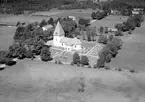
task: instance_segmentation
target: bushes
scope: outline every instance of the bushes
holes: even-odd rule
[[[73,56],[73,63],[75,64],[80,63],[80,57],[78,53],[76,51]]]
[[[7,58],[5,61],[5,64],[9,66],[12,66],[16,64],[16,61],[14,61],[10,59]]]
[[[82,65],[89,65],[89,60],[87,56],[82,56],[80,62]]]
[[[90,20],[88,19],[80,18],[78,22],[80,25],[88,26],[90,22]]]
[[[97,67],[100,68],[101,68],[105,66],[105,62],[106,63],[112,62],[111,61],[112,56],[114,58],[117,54],[119,49],[121,48],[122,44],[122,40],[116,37],[112,37],[109,41],[101,51],[99,54],[99,59],[97,61]]]
[[[92,12],[91,16],[93,20],[94,19],[100,20],[107,16],[107,13],[109,12],[104,11],[100,12],[99,10],[98,12],[94,13],[96,12]]]
[[[123,32],[131,30],[134,30],[136,26],[137,27],[140,27],[141,25],[141,23],[143,20],[142,21],[143,17],[140,13],[139,15],[131,16],[126,20],[128,21],[124,21],[126,22],[116,24],[115,27],[116,28],[119,30],[123,31]]]
[[[115,32],[115,36],[123,36],[123,34],[121,30],[119,30]]]
[[[107,44],[108,40],[106,35],[101,34],[100,36],[99,34],[98,43]]]
[[[43,61],[48,61],[52,60],[50,50],[49,52],[49,47],[48,46],[44,46],[41,50],[41,54],[40,54],[42,62]]]

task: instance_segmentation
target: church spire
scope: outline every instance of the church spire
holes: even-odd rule
[[[60,23],[58,22],[60,21],[58,21],[54,31],[53,36],[64,36],[64,34],[65,34],[63,29]]]

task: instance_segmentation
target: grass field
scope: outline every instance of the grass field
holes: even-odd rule
[[[97,20],[97,21],[91,24],[91,26],[94,26],[92,27],[96,26],[97,29],[101,27],[100,26],[112,28],[114,28],[115,24],[118,23],[122,23],[122,22],[127,20],[128,17],[124,16],[116,16],[110,15],[105,18],[101,20]],[[121,19],[120,20],[120,18],[121,18]]]
[[[138,28],[134,31],[133,30],[133,34],[127,37],[124,41],[123,47],[122,50],[119,51],[119,53],[116,58],[112,60],[112,62],[108,65],[115,67],[126,68],[128,67],[133,68],[139,71],[145,71],[145,42],[144,38],[145,40],[145,34],[144,36],[145,30],[145,24],[143,21],[142,27]]]
[[[0,71],[0,101],[3,102],[48,102],[46,101],[53,102],[71,102],[82,102],[83,100],[86,102],[97,102],[95,101],[104,102],[143,102],[145,101],[144,96],[143,96],[145,92],[144,87],[145,83],[141,81],[144,79],[139,79],[138,75],[126,75],[125,73],[121,73],[112,71],[99,70],[86,68],[77,67],[73,67],[69,65],[58,65],[46,62],[47,63],[36,61],[30,61],[24,60],[22,61],[18,61],[17,65],[6,69],[4,71]],[[85,87],[85,92],[81,93],[77,91],[80,86],[80,83],[84,83]],[[84,80],[81,80],[82,77],[84,77]],[[145,78],[145,76],[142,76],[142,78]],[[136,100],[141,100],[139,101],[134,101]]]
[[[16,27],[0,27],[0,48],[4,49],[8,49],[8,47],[12,44],[13,40],[13,37],[15,33]]]

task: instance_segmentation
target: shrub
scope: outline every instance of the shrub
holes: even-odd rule
[[[48,61],[52,60],[51,55],[51,53],[48,46],[44,46],[41,50],[41,54],[40,54],[42,62],[43,61]]]
[[[75,64],[80,63],[80,57],[78,53],[76,51],[73,56],[73,63]]]
[[[108,33],[108,27],[105,27],[104,31],[105,29],[105,31],[103,32]]]
[[[34,58],[33,52],[30,50],[28,50],[25,55],[27,59],[28,58]]]
[[[108,40],[106,35],[99,35],[98,42],[98,43],[107,44]]]
[[[99,68],[103,68],[105,65],[105,60],[103,57],[101,59],[100,57],[97,61],[97,67]]]
[[[85,65],[89,65],[89,60],[87,56],[82,56],[80,62],[80,64]]]
[[[48,24],[47,23],[44,19],[40,22],[39,26],[42,27]]]
[[[119,30],[115,32],[115,36],[123,36],[123,34],[121,30]]]
[[[108,54],[105,58],[105,62],[107,63],[111,62],[111,54]]]
[[[99,30],[100,33],[103,33],[104,31],[104,27],[102,25]]]
[[[16,64],[16,61],[14,61],[10,59],[6,59],[6,60],[5,64],[9,66],[12,66]]]
[[[78,22],[80,25],[88,26],[90,22],[90,20],[88,19],[80,18]]]
[[[132,73],[135,73],[136,72],[135,69],[131,68],[129,71]]]
[[[132,34],[132,30],[130,30],[129,29],[128,34]]]

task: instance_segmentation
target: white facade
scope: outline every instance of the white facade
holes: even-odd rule
[[[66,50],[68,51],[75,50],[81,50],[82,49],[81,42],[79,39],[75,38],[68,38],[64,36],[65,33],[64,32],[59,22],[58,22],[56,26],[55,30],[53,34],[53,45],[57,47],[62,47]]]

